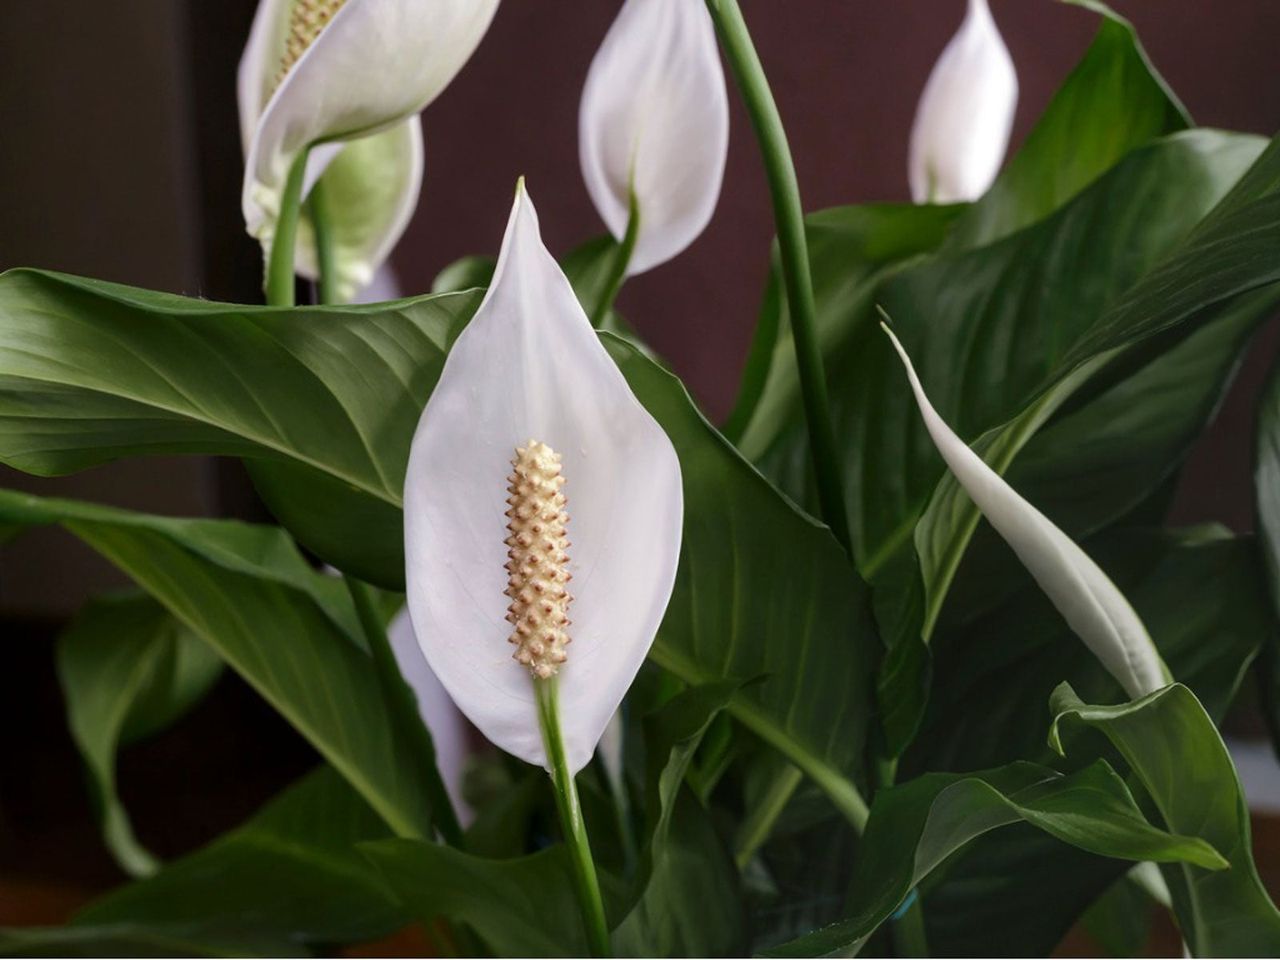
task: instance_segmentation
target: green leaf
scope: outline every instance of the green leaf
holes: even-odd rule
[[[476,288],[487,288],[491,281],[496,265],[496,259],[490,256],[473,255],[463,257],[451,263],[439,272],[432,282],[431,294],[440,294],[460,292]]]
[[[876,282],[911,260],[940,246],[963,206],[873,205],[838,207],[806,216],[806,231],[817,311],[815,317],[816,332],[825,355],[850,324],[857,323],[870,309]],[[723,431],[749,458],[756,459],[800,402],[798,375],[786,299],[781,294],[781,271],[775,249],[769,279],[735,407]]]
[[[1169,834],[1147,823],[1120,777],[1103,761],[1068,776],[1024,762],[972,775],[929,774],[877,795],[855,866],[849,918],[765,954],[771,956],[822,956],[858,947],[897,909],[912,889],[968,841],[1001,826],[1024,822],[1080,848],[1108,856],[1133,860],[1189,861],[1210,869],[1222,869],[1227,863],[1205,840]]]
[[[417,741],[395,727],[384,706],[373,666],[342,582],[312,570],[282,530],[224,521],[168,519],[70,501],[40,498],[0,489],[0,520],[31,525],[57,524],[71,532],[134,579],[190,631],[207,643],[329,760],[398,833],[411,836],[432,836],[429,778],[431,773],[411,746]]]
[[[650,765],[646,780],[648,837],[639,874],[641,896],[614,933],[614,949],[622,956],[731,956],[743,953],[747,927],[737,869],[708,814],[684,780],[693,756],[712,721],[740,686],[730,682],[684,690],[646,722],[646,754]]]
[[[1280,915],[1261,883],[1252,858],[1248,809],[1231,759],[1211,719],[1189,688],[1176,683],[1137,701],[1113,706],[1086,706],[1066,683],[1055,691],[1051,705],[1055,716],[1049,743],[1063,753],[1063,730],[1079,724],[1099,730],[1122,755],[1140,780],[1170,830],[1201,838],[1223,854],[1231,869],[1214,873],[1188,864],[1163,868],[1184,938],[1194,956],[1265,956],[1280,953]]]
[[[685,521],[681,558],[673,594],[650,659],[692,686],[759,679],[734,693],[728,712],[821,785],[843,811],[861,804],[850,788],[859,782],[869,723],[872,673],[879,646],[869,618],[865,588],[830,532],[786,500],[704,420],[677,379],[624,343],[606,334],[602,337],[638,397],[667,433],[679,456],[684,481]],[[786,563],[779,563],[779,544],[785,544]]]
[[[1094,902],[1082,917],[1082,924],[1089,935],[1112,957],[1135,957],[1141,954],[1146,944],[1150,925],[1151,901],[1145,892],[1126,876],[1112,884],[1099,899]]]
[[[1258,407],[1254,454],[1254,488],[1261,555],[1265,565],[1267,587],[1275,612],[1280,615],[1280,364],[1272,370]],[[1258,666],[1259,687],[1261,706],[1269,728],[1274,749],[1280,754],[1280,633],[1274,627],[1265,633],[1264,647]]]
[[[1052,608],[1014,559],[1015,570],[993,569],[988,576],[1013,585],[997,606],[963,624],[942,624],[935,640],[937,674],[948,682],[935,686],[920,732],[901,762],[905,775],[924,770],[967,770],[1022,759],[1061,765],[1040,736],[1048,695],[1064,678],[1094,701],[1122,700],[1124,694]],[[1275,627],[1260,578],[1253,539],[1233,537],[1221,528],[1209,527],[1181,531],[1117,530],[1084,544],[1134,604],[1175,677],[1193,689],[1214,718],[1221,718],[1235,698],[1244,672]],[[1087,906],[1121,874],[1117,862],[1075,851],[1046,835],[1012,830],[980,837],[947,865],[944,879],[928,898],[929,943],[941,954],[964,956],[975,952],[1048,954]],[[1096,754],[1082,752],[1069,758],[1075,764],[1089,762]],[[972,581],[956,587],[957,596],[978,586]]]
[[[138,842],[116,790],[115,759],[118,747],[163,729],[193,706],[208,690],[220,674],[222,663],[210,649],[155,602],[148,597],[124,596],[95,599],[88,604],[57,640],[56,659],[71,732],[89,771],[104,841],[122,868],[133,876],[150,875],[159,867],[158,861]]]
[[[68,473],[124,456],[201,452],[259,459],[252,472],[268,505],[306,547],[340,568],[394,589],[403,583],[399,508],[409,439],[442,367],[447,346],[478,303],[477,293],[450,294],[364,307],[277,309],[211,303],[50,273],[16,269],[0,276],[0,462],[41,476]]]
[[[385,825],[333,770],[322,767],[282,794],[242,826],[200,850],[170,864],[154,876],[117,890],[83,910],[67,928],[0,932],[0,954],[111,956],[235,955],[306,956],[308,946],[365,940],[384,935],[406,922],[393,897],[353,845],[387,835]]]
[[[1155,138],[1187,128],[1192,122],[1180,102],[1152,66],[1131,25],[1102,4],[1091,0],[1068,0],[1097,13],[1102,20],[1089,50],[1061,87],[1032,132],[986,195],[968,210],[948,242],[953,246],[972,247],[987,244],[1049,216],[1132,150]]]
[[[1015,588],[1000,605],[966,623],[944,626],[934,640],[936,670],[947,680],[933,691],[920,732],[902,762],[907,772],[975,770],[1022,759],[1050,764],[1055,759],[1040,736],[1048,697],[1064,678],[1093,702],[1123,699],[1123,691],[1055,611],[1036,584],[1021,570],[1008,578]],[[1255,561],[1256,545],[1252,539],[1234,537],[1219,526],[1178,531],[1123,530],[1087,542],[1086,547],[1135,607],[1174,677],[1195,691],[1214,718],[1224,716],[1264,638],[1276,629]]]
[[[488,860],[444,846],[403,839],[388,839],[361,845],[360,850],[374,864],[411,914],[426,923],[441,917],[469,924],[498,956],[553,957],[589,955],[586,936],[572,884],[571,865],[561,844],[530,856],[507,860]]]

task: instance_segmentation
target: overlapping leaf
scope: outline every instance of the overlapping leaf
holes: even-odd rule
[[[56,655],[69,726],[89,772],[104,839],[122,869],[136,877],[155,872],[158,862],[138,841],[116,790],[115,761],[118,747],[164,728],[199,700],[221,673],[221,662],[212,650],[150,598],[138,596],[103,597],[88,604],[58,640]]]
[[[395,726],[384,705],[376,675],[341,581],[311,570],[282,530],[223,521],[167,519],[63,500],[46,499],[0,490],[0,518],[29,526],[58,524],[71,532],[132,577],[188,629],[207,643],[329,760],[380,815],[402,835],[431,836],[430,776],[410,737]]]

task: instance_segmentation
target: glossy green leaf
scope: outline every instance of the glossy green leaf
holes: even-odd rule
[[[441,917],[469,924],[498,956],[527,957],[588,956],[587,940],[573,886],[571,868],[563,846],[556,846],[526,857],[507,860],[489,860],[444,846],[403,839],[393,839],[364,844],[359,849],[376,867],[411,915],[427,923]]]
[[[709,425],[693,405],[680,382],[619,339],[604,335],[605,342],[639,398],[668,434],[680,459],[684,483],[685,525],[680,565],[671,601],[650,656],[653,661],[695,687],[728,679],[751,682],[732,696],[727,711],[821,785],[844,811],[859,805],[849,786],[859,782],[870,716],[872,672],[879,646],[867,611],[866,590],[830,532],[787,501]],[[779,563],[779,544],[785,544],[786,563]]]
[[[102,956],[295,956],[307,955],[309,946],[374,939],[406,922],[390,892],[354,845],[386,835],[386,826],[334,771],[324,767],[293,786],[243,825],[202,849],[168,865],[153,877],[128,885],[87,907],[66,928],[0,932],[0,954]]]
[[[1149,932],[1152,904],[1147,894],[1126,876],[1115,882],[1090,906],[1081,919],[1086,933],[1112,957],[1137,957],[1143,952]]]
[[[137,841],[116,789],[115,759],[118,748],[166,727],[196,703],[219,677],[222,665],[216,654],[153,600],[136,595],[96,599],[87,605],[57,640],[56,660],[71,732],[88,769],[104,840],[123,870],[136,877],[154,873],[159,861]]]
[[[937,674],[947,680],[934,687],[921,731],[901,761],[905,776],[923,770],[966,770],[1020,759],[1060,763],[1041,738],[1049,693],[1065,678],[1096,703],[1124,699],[1122,691],[1066,626],[1024,571],[996,568],[988,576],[1014,585],[999,605],[965,624],[942,624],[935,640]],[[1174,676],[1195,691],[1215,720],[1224,717],[1259,646],[1275,632],[1251,538],[1234,538],[1222,528],[1208,527],[1180,531],[1120,530],[1084,544],[1136,607]],[[943,877],[926,899],[930,943],[939,954],[964,956],[976,952],[1048,954],[1091,902],[1121,875],[1121,864],[1069,848],[1045,834],[1013,830],[981,837],[948,863]],[[1098,754],[1074,749],[1067,760],[1074,765],[1089,762]],[[980,585],[972,581],[956,585],[957,596]]]
[[[1269,956],[1280,952],[1280,915],[1261,884],[1252,858],[1249,814],[1231,758],[1208,714],[1188,688],[1176,683],[1139,700],[1114,706],[1085,705],[1066,683],[1053,694],[1052,706],[1055,717],[1049,742],[1062,753],[1064,731],[1079,724],[1100,731],[1122,755],[1142,783],[1169,829],[1206,840],[1230,862],[1230,870],[1211,871],[1187,864],[1163,868],[1183,936],[1194,956]]]
[[[998,827],[1022,821],[1080,848],[1108,856],[1133,860],[1190,861],[1208,869],[1222,869],[1227,863],[1205,840],[1168,834],[1147,822],[1123,782],[1104,761],[1067,776],[1031,764],[1019,763],[984,773],[967,775],[929,774],[877,795],[855,866],[848,918],[765,954],[771,956],[822,956],[857,948],[900,906],[911,890],[965,843]]]
[[[914,258],[937,248],[963,208],[908,205],[841,206],[806,216],[806,231],[817,310],[814,325],[825,355],[848,329],[869,315],[876,282]],[[769,279],[735,407],[723,430],[750,459],[762,453],[800,402],[798,374],[786,300],[781,294],[781,273],[775,249]]]
[[[67,529],[134,579],[188,629],[208,644],[329,760],[396,831],[408,836],[431,836],[429,772],[412,747],[416,741],[398,731],[383,704],[378,682],[342,582],[312,570],[282,530],[226,521],[169,519],[63,500],[47,499],[0,490],[0,518],[29,525],[58,525]]]
[[[989,767],[1015,760],[1053,762],[1041,736],[1049,694],[1065,679],[1093,702],[1123,700],[1123,691],[1058,615],[1042,592],[1024,573],[1008,576],[1015,589],[1000,605],[966,623],[945,626],[934,639],[936,669],[946,680],[934,689],[921,730],[902,762],[906,772],[959,771]],[[1252,538],[1237,538],[1218,526],[1177,531],[1123,530],[1087,542],[1086,547],[1136,609],[1174,677],[1196,692],[1212,716],[1220,719],[1234,699],[1246,670],[1275,626],[1255,557],[1256,545]]]
[[[708,813],[684,781],[695,751],[712,721],[737,690],[738,684],[731,682],[687,689],[646,721],[646,755],[649,759],[646,789],[648,837],[639,874],[642,888],[638,900],[613,934],[615,951],[621,956],[740,956],[745,948],[746,923],[737,870]]]
[[[409,439],[442,367],[446,348],[479,301],[476,293],[453,294],[361,307],[284,310],[218,304],[37,271],[19,270],[0,275],[0,462],[41,476],[66,473],[125,456],[177,453],[227,454],[271,462],[253,469],[265,501],[302,543],[332,564],[388,587],[403,585],[399,508]]]

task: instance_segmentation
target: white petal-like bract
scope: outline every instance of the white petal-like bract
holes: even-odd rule
[[[408,609],[401,609],[388,626],[388,638],[402,676],[414,692],[421,718],[433,740],[437,765],[447,792],[464,828],[475,818],[465,799],[463,789],[467,764],[471,754],[467,723],[424,658],[414,633]]]
[[[346,257],[360,268],[340,280],[350,288],[366,281],[400,233],[416,199],[421,176],[421,133],[407,122],[441,93],[474,51],[492,19],[499,0],[291,0],[262,0],[241,65],[238,81],[242,130],[247,156],[242,202],[248,232],[268,246],[273,238],[285,181],[298,155],[315,146],[305,179],[309,188],[331,163],[353,151],[338,149],[341,142],[362,141],[354,149],[363,159],[342,159],[349,167],[340,177],[349,187],[358,182],[370,187],[378,209],[364,214],[362,222],[335,237],[345,256],[358,248],[364,260]],[[298,2],[337,11],[300,56],[284,70],[290,16]]]
[[[1087,554],[1053,523],[1017,493],[949,428],[932,406],[904,348],[887,325],[885,330],[902,360],[925,425],[938,450],[965,491],[1015,553],[1070,626],[1132,698],[1142,697],[1168,684],[1172,680],[1143,623],[1121,592]]]
[[[628,273],[639,274],[674,257],[691,244],[708,224],[718,200],[727,156],[729,122],[726,90],[713,24],[702,0],[626,0],[591,64],[580,105],[579,144],[581,167],[590,196],[612,235],[621,240],[628,225],[630,191],[635,190],[641,223]]]
[[[909,180],[913,200],[918,203],[947,203],[971,201],[983,195],[998,174],[1008,144],[1018,98],[1018,82],[1015,68],[986,0],[970,0],[966,18],[937,61],[921,96],[912,130],[909,153]]]
[[[406,475],[404,501],[407,593],[415,630],[427,660],[460,709],[494,744],[529,762],[547,766],[530,670],[513,660],[512,627],[507,621],[507,479],[517,447],[535,439],[560,453],[566,506],[571,602],[568,656],[557,677],[562,732],[571,770],[584,767],[649,650],[669,600],[677,568],[683,517],[681,477],[677,456],[666,434],[639,402],[593,330],[562,270],[543,245],[533,204],[519,188],[492,283],[479,310],[454,344],[415,434]]]

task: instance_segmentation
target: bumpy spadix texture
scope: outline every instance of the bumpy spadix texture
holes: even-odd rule
[[[678,563],[683,512],[680,467],[671,442],[635,396],[588,321],[567,279],[542,243],[533,206],[522,188],[518,193],[492,283],[480,308],[453,346],[415,435],[405,480],[404,504],[407,593],[415,630],[427,660],[460,709],[493,743],[528,762],[547,765],[530,667],[512,659],[508,557],[512,517],[508,517],[513,453],[533,438],[559,454],[569,517],[560,570],[572,575],[571,643],[556,676],[562,732],[571,769],[584,767],[649,650],[669,600]],[[552,460],[531,469],[548,482]],[[558,575],[545,577],[544,593],[556,590]],[[529,549],[537,549],[530,526],[517,529],[530,535]]]
[[[902,344],[886,325],[885,330],[903,362],[923,420],[940,454],[981,512],[1013,550],[1073,630],[1132,698],[1139,698],[1168,684],[1171,678],[1140,618],[1118,588],[1083,550],[1032,505],[1019,495],[951,430],[933,408]]]
[[[329,201],[340,291],[347,300],[370,279],[403,231],[417,202],[422,178],[422,138],[416,115],[445,88],[481,40],[499,0],[261,0],[240,68],[239,89],[242,135],[247,158],[242,203],[247,229],[268,251],[274,238],[284,184],[296,158],[310,148],[305,181],[305,193],[324,175]],[[298,247],[298,268],[304,275],[315,276],[316,260],[309,226],[305,220]]]
[[[506,615],[513,628],[509,641],[517,647],[512,658],[529,668],[534,677],[545,680],[555,675],[568,656],[571,596],[567,586],[572,577],[569,568],[565,483],[560,455],[544,443],[531,439],[526,445],[517,449],[508,483],[507,594],[511,601]]]
[[[277,84],[281,82],[347,0],[293,0],[284,51],[277,77]]]
[[[628,272],[641,273],[679,254],[701,233],[713,214],[720,192],[728,146],[728,105],[713,25],[702,0],[626,0],[592,62],[581,101],[579,122],[580,160],[588,192],[611,233],[621,240],[627,229],[631,190],[637,195],[641,226]]]
[[[1018,97],[1018,82],[1013,62],[998,30],[986,0],[970,0],[966,18],[937,61],[921,97],[912,130],[909,154],[909,181],[915,202],[951,203],[973,201],[986,192],[999,171],[1008,143]]]

